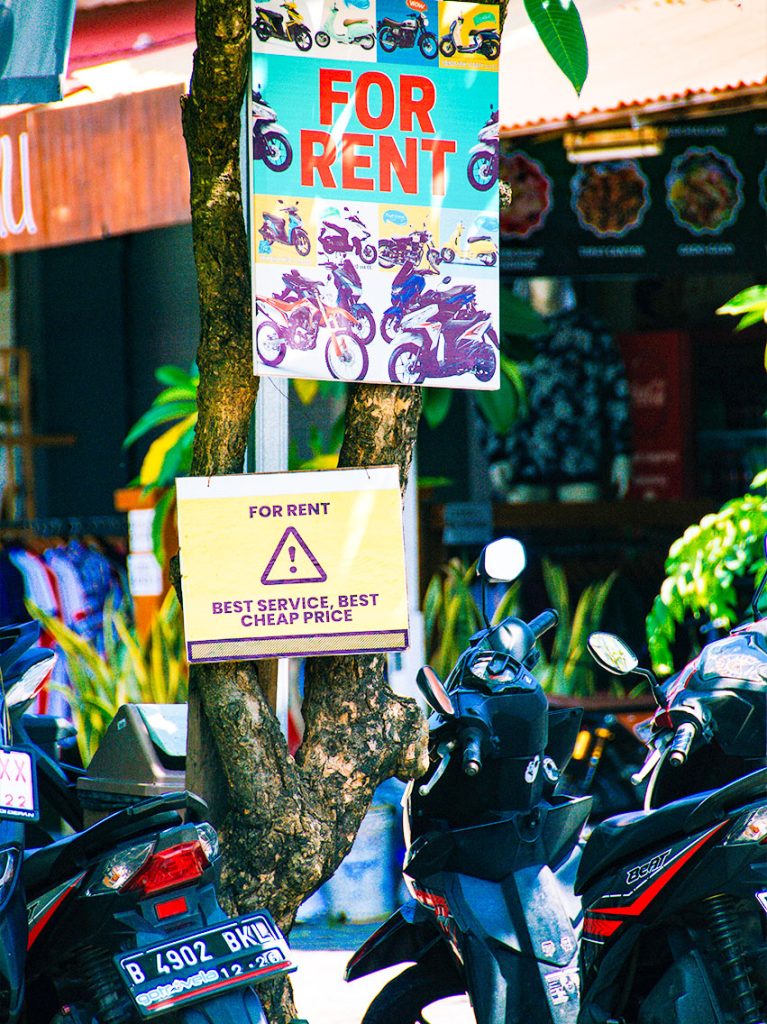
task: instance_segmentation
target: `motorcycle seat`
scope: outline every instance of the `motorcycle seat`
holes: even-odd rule
[[[283,280],[286,285],[291,288],[296,288],[304,290],[313,290],[317,288],[317,282],[304,277],[298,271],[293,271],[283,275]]]
[[[363,18],[348,18],[343,20],[343,27],[349,27],[355,25],[362,24],[366,24],[366,20],[363,16]]]
[[[474,235],[468,238],[468,244],[483,242],[487,241],[488,242],[492,241],[488,234],[483,234],[481,235]]]
[[[646,849],[668,841],[672,838],[693,834],[725,818],[725,808],[762,798],[767,777],[767,769],[762,769],[721,788],[692,794],[655,810],[631,812],[609,818],[596,826],[586,844],[578,869],[575,885],[575,893],[582,894],[597,877],[609,867],[632,859]]]
[[[401,23],[391,18],[385,17],[379,23],[392,27],[400,27]],[[402,25],[407,24],[407,22],[403,22]]]

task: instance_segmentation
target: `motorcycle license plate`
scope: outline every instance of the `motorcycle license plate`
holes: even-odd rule
[[[213,928],[189,934],[143,949],[120,954],[115,957],[115,963],[142,1017],[152,1017],[192,1001],[213,997],[226,989],[261,981],[268,977],[295,970],[290,960],[287,942],[267,912],[258,912],[227,921]]]
[[[38,820],[39,815],[37,802],[35,764],[30,752],[24,749],[0,746],[0,818],[33,821]]]

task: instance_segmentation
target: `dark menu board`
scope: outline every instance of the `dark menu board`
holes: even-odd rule
[[[508,139],[501,142],[500,175],[512,188],[512,203],[501,210],[501,269],[522,276],[561,276],[654,274],[735,270],[761,272],[765,265],[765,239],[767,235],[767,112],[761,111],[671,124],[660,156],[570,164],[561,139],[540,143]]]

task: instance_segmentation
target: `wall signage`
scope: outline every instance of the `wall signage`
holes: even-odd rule
[[[388,382],[467,388],[498,388],[498,89],[499,13],[497,4],[442,0],[275,0],[253,4],[253,42],[250,114],[252,171],[251,216],[254,271],[254,372],[290,377]]]
[[[187,651],[190,662],[244,660],[273,657],[357,653],[404,649],[408,642],[408,619],[400,489],[396,466],[365,469],[258,474],[177,480],[178,513]]]
[[[567,276],[582,274],[657,274],[740,271],[750,266],[756,273],[764,263],[764,238],[767,225],[767,119],[763,111],[669,125],[663,152],[654,158],[605,160],[579,165],[569,164],[561,141],[503,140],[499,173],[512,187],[512,203],[501,210],[502,269],[518,275]]]

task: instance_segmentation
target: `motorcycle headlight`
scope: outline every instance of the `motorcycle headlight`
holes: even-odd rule
[[[723,842],[723,845],[738,845],[748,843],[755,843],[762,844],[767,842],[767,806],[763,806],[738,817],[732,826]]]
[[[424,17],[423,20],[423,26],[428,28],[429,22],[428,18]]]

